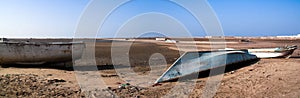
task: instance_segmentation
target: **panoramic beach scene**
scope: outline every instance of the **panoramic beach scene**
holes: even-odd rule
[[[240,98],[247,97],[296,98],[300,98],[300,48],[300,11],[300,2],[296,0],[228,0],[224,1],[216,0],[195,0],[191,1],[181,0],[117,0],[113,1],[95,0],[1,0],[0,6],[0,98],[116,98],[159,98],[163,97],[170,98]]]

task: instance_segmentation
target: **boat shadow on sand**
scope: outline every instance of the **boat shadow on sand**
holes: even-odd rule
[[[300,56],[293,56],[289,58],[291,58],[294,59],[292,58],[299,59],[300,57]]]
[[[0,65],[0,67],[5,68],[20,68],[27,69],[31,68],[42,69],[51,69],[62,70],[71,71],[75,71],[73,66],[69,64],[63,64],[59,63],[61,64],[50,64],[34,65],[20,65],[16,64],[8,65]],[[128,68],[128,66],[114,65],[97,65],[97,70],[93,69],[95,66],[96,65],[86,65],[84,66],[76,66],[76,69],[81,69],[78,71],[95,71],[108,70],[112,70],[118,68]]]

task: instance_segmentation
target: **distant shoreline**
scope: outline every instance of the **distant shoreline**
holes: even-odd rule
[[[124,37],[122,38],[123,37],[117,38],[68,38],[60,37],[62,38],[58,37],[56,38],[52,37],[48,38],[42,37],[38,38],[40,37],[29,38],[23,37],[25,38],[8,37],[3,37],[1,38],[16,39],[67,39],[65,40],[74,39],[149,39],[162,38],[179,39],[183,39],[188,38],[186,39],[193,38],[198,39],[198,38],[202,39],[201,38],[207,39],[216,38],[221,38],[230,39],[234,38],[239,39],[300,39],[300,36],[270,36],[254,37],[250,37],[242,36],[244,37],[238,36],[207,36],[203,37],[145,37],[129,38]]]

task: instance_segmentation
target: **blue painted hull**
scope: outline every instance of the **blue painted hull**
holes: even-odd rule
[[[219,67],[237,63],[252,60],[256,59],[258,58],[254,55],[249,54],[247,51],[239,50],[227,50],[223,51],[216,51],[196,52],[188,52],[186,53],[182,56],[171,66],[169,68],[155,83],[158,83],[175,79],[195,73],[208,70],[210,69],[217,68]]]

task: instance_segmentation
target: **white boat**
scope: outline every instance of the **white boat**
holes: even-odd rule
[[[255,55],[259,58],[269,58],[284,57],[289,58],[297,48],[298,47],[294,45],[294,46],[279,47],[277,48],[270,48],[254,49],[247,49],[249,53]]]
[[[250,49],[243,49],[241,50],[246,50],[251,54],[255,55],[259,58],[273,58],[284,57],[289,58],[297,48],[297,46],[295,45],[291,46],[282,47],[272,48],[266,48]],[[222,50],[239,50],[241,49],[226,48],[224,49],[219,49]]]
[[[17,42],[9,41],[6,39],[1,39],[0,44],[0,64],[4,65],[5,64],[35,64],[56,63],[60,63],[72,61],[73,59],[77,59],[81,58],[83,51],[85,48],[85,44],[82,42]]]

